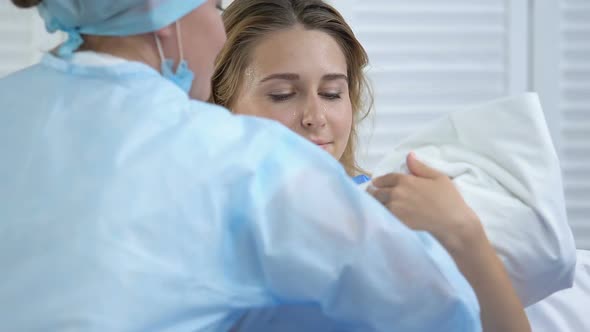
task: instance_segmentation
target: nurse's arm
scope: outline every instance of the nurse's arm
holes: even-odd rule
[[[278,304],[293,303],[317,303],[325,313],[337,321],[371,328],[377,331],[460,331],[479,331],[481,327],[478,304],[473,291],[448,254],[429,234],[412,231],[396,219],[374,199],[357,188],[344,173],[320,167],[297,167],[297,171],[289,170],[290,175],[274,174],[284,180],[265,187],[263,192],[270,191],[268,203],[264,209],[258,208],[249,223],[251,242],[255,244],[250,255],[257,256],[263,281]]]

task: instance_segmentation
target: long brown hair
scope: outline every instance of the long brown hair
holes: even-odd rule
[[[236,97],[246,69],[250,61],[250,56],[258,41],[270,33],[291,28],[299,24],[309,30],[317,30],[327,33],[336,40],[345,56],[347,63],[349,92],[354,118],[355,118],[347,146],[340,161],[350,176],[366,173],[358,166],[355,156],[357,141],[357,123],[366,117],[372,107],[373,99],[364,71],[368,63],[368,55],[340,13],[333,7],[320,0],[236,0],[224,11],[223,18],[227,34],[227,41],[217,59],[215,72],[212,81],[212,102],[230,108]]]

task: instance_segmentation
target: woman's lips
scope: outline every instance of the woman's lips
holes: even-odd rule
[[[310,141],[318,146],[323,149],[326,150],[332,146],[333,145],[333,141],[330,141],[326,139],[317,139],[311,138]]]
[[[326,143],[316,143],[316,145],[317,145],[321,148],[325,150],[326,150],[333,144],[330,142]]]

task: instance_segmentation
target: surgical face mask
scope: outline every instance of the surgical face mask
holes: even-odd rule
[[[161,62],[160,70],[163,77],[171,81],[188,94],[190,92],[194,79],[194,73],[189,69],[188,64],[183,57],[183,48],[180,28],[180,24],[177,20],[176,25],[176,30],[178,43],[179,47],[180,61],[175,71],[174,68],[174,60],[165,58],[160,39],[155,33],[154,36],[158,50]]]

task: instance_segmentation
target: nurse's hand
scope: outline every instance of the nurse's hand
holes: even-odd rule
[[[409,154],[407,158],[407,165],[412,175],[393,173],[372,180],[373,187],[367,190],[399,219],[412,229],[427,231],[437,238],[449,250],[462,250],[466,243],[474,238],[478,238],[483,231],[480,221],[474,211],[467,205],[449,177],[429,167],[417,160],[414,154]]]

